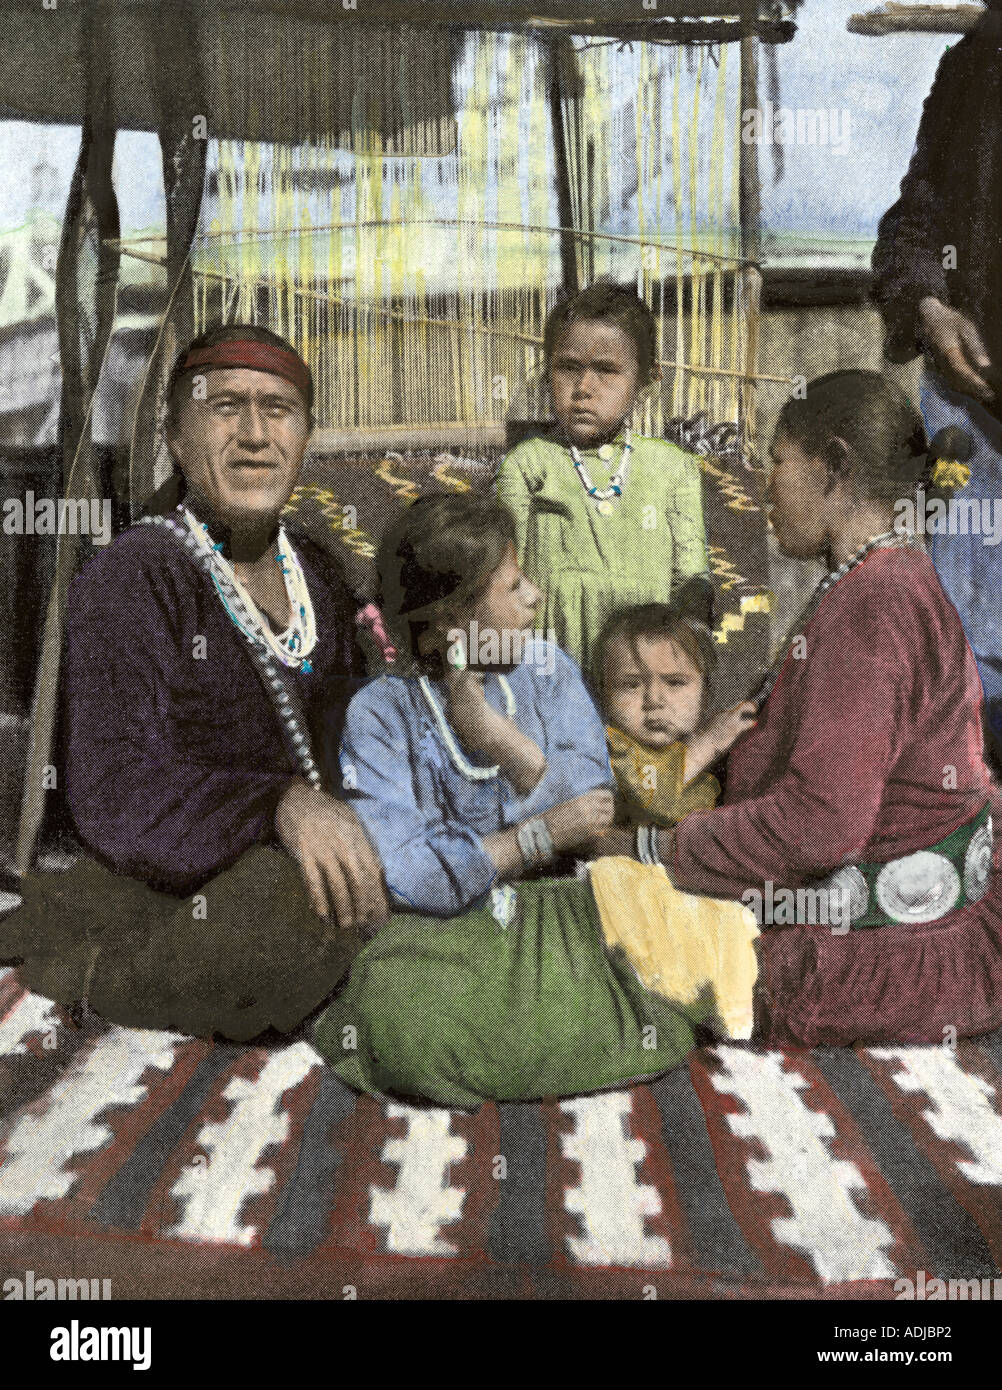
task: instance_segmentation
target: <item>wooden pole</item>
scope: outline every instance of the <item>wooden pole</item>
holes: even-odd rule
[[[128,498],[133,520],[143,512],[156,487],[157,464],[166,449],[159,410],[167,379],[177,353],[190,341],[194,331],[193,279],[189,255],[198,228],[205,178],[208,139],[217,132],[211,128],[207,107],[201,50],[198,40],[197,7],[191,0],[178,0],[174,5],[153,7],[149,17],[152,50],[159,55],[154,84],[166,203],[166,262],[168,303],[165,318],[137,401],[127,484]]]
[[[740,416],[742,441],[747,449],[752,449],[755,432],[755,380],[758,364],[759,330],[762,278],[759,262],[761,253],[761,203],[757,143],[741,139],[739,150],[739,208],[741,243],[740,255],[747,261],[738,276],[738,287],[747,327],[744,378],[740,394]],[[740,42],[740,114],[758,108],[757,40],[748,21]]]
[[[958,3],[953,5],[912,3],[904,4],[890,0],[876,9],[849,16],[847,23],[847,32],[869,36],[884,36],[903,33],[969,33],[983,18],[985,11],[983,4]]]
[[[118,208],[112,177],[115,130],[107,56],[111,50],[110,27],[115,21],[110,0],[95,0],[84,12],[83,41],[86,84],[80,148],[68,200],[56,270],[56,309],[62,376],[60,431],[63,461],[62,490],[67,499],[98,497],[91,448],[91,408],[114,323],[120,253],[116,242],[120,235]],[[80,555],[80,536],[69,534],[56,537],[56,570],[47,605],[40,660],[35,685],[15,866],[21,875],[30,869],[44,816],[46,795],[52,784],[50,772],[57,714],[62,642],[67,592]]]
[[[155,10],[155,46],[163,60],[158,68],[156,89],[159,117],[159,130],[166,200],[166,245],[168,280],[171,290],[180,281],[182,287],[174,299],[171,311],[171,325],[182,347],[193,335],[194,321],[190,252],[198,227],[205,178],[208,138],[216,133],[209,128],[197,25],[197,5],[190,0],[179,0],[173,5]]]
[[[548,69],[548,90],[554,146],[555,177],[558,207],[558,224],[563,229],[560,240],[561,274],[564,289],[570,296],[580,289],[577,261],[578,221],[575,217],[571,180],[565,102],[576,95],[577,62],[572,41],[567,36],[553,36],[545,41]]]

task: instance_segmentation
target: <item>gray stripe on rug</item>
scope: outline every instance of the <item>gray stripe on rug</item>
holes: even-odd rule
[[[323,1067],[314,1101],[306,1121],[295,1170],[285,1184],[274,1216],[262,1243],[264,1248],[275,1257],[282,1260],[300,1258],[314,1251],[328,1236],[335,1204],[335,1173],[344,1156],[342,1151],[331,1144],[331,1131],[346,1121],[354,1111],[359,1097],[329,1068]]]
[[[163,1112],[123,1165],[102,1190],[89,1213],[91,1219],[105,1225],[122,1229],[137,1229],[140,1225],[152,1191],[167,1161],[205,1104],[218,1077],[246,1050],[238,1046],[216,1045],[196,1068],[183,1092],[169,1108]]]
[[[684,1065],[648,1085],[661,1114],[663,1141],[670,1157],[677,1198],[693,1242],[692,1260],[698,1268],[728,1276],[746,1278],[762,1277],[764,1272],[759,1258],[746,1241],[728,1201],[717,1170],[715,1156],[702,1105],[692,1083],[688,1069]]]
[[[500,1127],[500,1152],[507,1162],[506,1178],[498,1181],[499,1201],[490,1219],[487,1244],[490,1257],[499,1263],[543,1266],[550,1260],[550,1247],[547,1229],[546,1185],[547,1136],[541,1106],[529,1103],[512,1102],[498,1104]]]
[[[810,1059],[860,1128],[869,1152],[910,1221],[928,1257],[930,1268],[926,1272],[941,1278],[979,1278],[996,1276],[998,1271],[980,1227],[943,1184],[928,1156],[918,1147],[907,1127],[896,1119],[890,1101],[862,1060],[851,1049],[814,1049]]]

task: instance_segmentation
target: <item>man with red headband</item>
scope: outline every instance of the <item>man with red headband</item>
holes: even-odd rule
[[[72,1006],[82,1001],[111,1022],[247,1040],[270,1026],[288,1032],[325,1000],[346,971],[362,935],[382,922],[387,910],[380,864],[354,814],[341,800],[337,752],[344,709],[365,674],[353,624],[356,605],[333,559],[304,539],[290,539],[279,518],[298,480],[312,425],[312,383],[308,367],[289,345],[265,329],[231,325],[198,338],[175,364],[168,391],[167,441],[185,488],[182,502],[170,515],[146,517],[83,567],[71,591],[68,627],[68,799],[87,854],[67,873],[28,876],[23,906],[0,930],[0,959],[21,959],[25,981],[38,992]]]

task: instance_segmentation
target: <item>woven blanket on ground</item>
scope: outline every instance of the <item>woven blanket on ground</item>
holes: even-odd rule
[[[1002,1034],[950,1047],[778,1052],[735,1043],[701,1050],[682,1068],[649,1085],[553,1103],[485,1105],[475,1114],[374,1101],[347,1090],[301,1039],[276,1048],[216,1046],[174,1035],[93,1025],[77,1030],[50,1002],[28,993],[8,970],[0,977],[0,1273],[33,1270],[35,1278],[111,1278],[114,1298],[227,1297],[646,1297],[671,1298],[891,1298],[898,1277],[992,1278],[1002,1256]]]

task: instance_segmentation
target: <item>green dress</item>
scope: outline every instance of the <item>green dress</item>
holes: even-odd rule
[[[591,648],[602,624],[613,608],[668,601],[675,587],[684,579],[708,570],[702,507],[701,470],[697,458],[668,443],[635,435],[622,497],[612,501],[610,514],[603,514],[586,491],[565,445],[552,438],[532,438],[517,446],[500,465],[497,495],[516,517],[518,561],[525,573],[545,595],[536,626],[553,632],[556,644],[571,654],[587,674]],[[601,459],[596,449],[580,453],[595,488],[604,489],[621,462],[624,431],[612,443],[612,458]]]
[[[694,1044],[692,1025],[710,1021],[713,1000],[703,997],[688,1005],[675,1004],[644,988],[622,951],[606,949],[599,913],[589,882],[547,879],[514,885],[510,911],[499,920],[491,901],[446,920],[415,914],[395,914],[356,956],[346,986],[315,1022],[313,1044],[346,1083],[363,1092],[429,1100],[441,1106],[474,1108],[484,1101],[536,1100],[628,1085],[676,1067]]]

